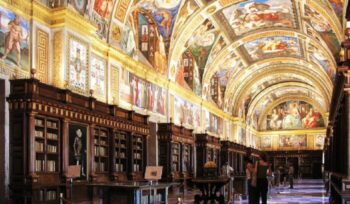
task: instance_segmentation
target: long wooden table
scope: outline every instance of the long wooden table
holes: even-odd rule
[[[168,188],[173,184],[169,183],[154,183],[151,185],[146,182],[124,182],[122,183],[96,183],[88,184],[92,191],[91,196],[92,194],[92,199],[98,197],[103,200],[103,204],[119,204],[123,203],[128,204],[151,204],[155,203],[160,204],[168,204]]]

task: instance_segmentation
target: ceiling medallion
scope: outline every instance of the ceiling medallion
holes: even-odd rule
[[[216,6],[212,6],[207,9],[207,13],[210,14],[214,13],[216,10]]]

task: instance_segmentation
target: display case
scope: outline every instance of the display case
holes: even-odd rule
[[[158,125],[158,135],[159,157],[159,165],[163,167],[163,180],[170,181],[174,181],[185,180],[191,178],[193,174],[193,160],[194,138],[191,129],[187,129],[181,126],[178,126],[172,123],[162,123]]]

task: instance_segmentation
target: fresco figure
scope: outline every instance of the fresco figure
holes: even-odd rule
[[[301,120],[298,108],[298,104],[296,103],[292,103],[289,105],[288,114],[284,117],[283,121],[282,126],[284,129],[291,129],[300,128],[302,127]]]
[[[306,128],[313,128],[317,127],[318,124],[321,117],[321,114],[317,112],[315,112],[313,108],[311,108],[305,118],[304,117],[302,121],[303,123],[303,127]]]
[[[224,9],[224,14],[234,31],[238,35],[245,33],[258,28],[277,26],[282,27],[294,27],[293,6],[291,0],[281,0],[277,1],[265,0],[254,0],[246,2],[235,4],[228,8]]]
[[[108,19],[112,11],[113,7],[113,0],[95,0],[94,7],[94,9],[102,18],[107,19]]]
[[[4,54],[2,57],[3,60],[7,58],[8,54],[13,51],[17,52],[16,53],[16,64],[19,65],[20,65],[21,57],[21,49],[20,42],[24,40],[23,37],[23,31],[21,26],[20,25],[20,17],[16,15],[14,20],[10,21],[8,24],[8,30],[9,30],[6,35],[5,40]]]
[[[82,69],[82,64],[81,59],[80,50],[78,47],[76,50],[76,57],[72,60],[71,64],[74,68],[76,75],[76,79],[78,83],[80,81],[80,77],[82,76],[80,76]]]

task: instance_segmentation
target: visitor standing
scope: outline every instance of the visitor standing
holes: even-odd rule
[[[268,185],[268,181],[267,176],[271,176],[272,174],[269,163],[268,164],[266,154],[262,153],[261,152],[260,159],[256,165],[257,185],[256,189],[257,191],[257,202],[255,203],[259,203],[261,197],[262,204],[267,204],[267,199]]]
[[[247,180],[248,192],[248,196],[249,204],[255,204],[256,202],[256,177],[254,178],[255,180],[253,181],[253,176],[257,176],[255,175],[253,175],[255,171],[254,165],[252,160],[250,158],[246,158],[246,174]]]
[[[293,163],[291,162],[289,162],[288,173],[290,188],[291,189],[295,188],[294,187],[293,185],[294,183],[293,178],[294,180],[294,170]]]

